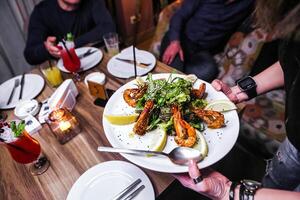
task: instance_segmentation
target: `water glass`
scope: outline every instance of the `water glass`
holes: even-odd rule
[[[118,35],[117,33],[109,32],[111,33],[106,33],[103,37],[108,53],[111,56],[113,56],[119,53],[119,44]]]

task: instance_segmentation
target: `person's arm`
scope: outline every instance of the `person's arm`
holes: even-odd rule
[[[257,86],[256,90],[258,95],[265,93],[272,90],[283,86],[284,84],[284,75],[280,64],[279,61],[278,61],[257,75],[253,77],[257,85]],[[248,97],[246,93],[242,92],[238,86],[234,86],[230,88],[224,83],[219,80],[214,80],[212,83],[213,87],[217,90],[222,91],[228,96],[230,100],[236,103],[239,103],[243,101],[248,100]]]
[[[169,33],[170,41],[176,41],[174,40],[180,41],[180,34],[182,31],[183,27],[184,27],[186,22],[196,10],[197,10],[201,3],[201,0],[184,0],[184,1],[181,6],[172,17],[170,22]]]
[[[284,190],[272,189],[264,188],[260,188],[262,189],[257,190],[254,196],[254,199],[257,200],[281,200],[285,199],[292,200],[299,200],[300,198],[300,193],[298,192],[288,191]],[[234,200],[239,200],[239,185],[235,190]],[[229,192],[227,196],[229,197]],[[226,189],[229,191],[229,188]],[[227,199],[229,199],[228,197]]]
[[[214,200],[229,200],[229,195],[230,187],[232,182],[226,177],[220,173],[209,168],[207,168],[200,172],[195,161],[190,161],[189,166],[189,174],[174,174],[174,177],[180,181],[184,186],[204,195]],[[254,198],[256,200],[279,200],[286,199],[293,200],[300,199],[300,193],[296,192],[280,190],[263,188],[261,188],[256,191]],[[234,191],[234,200],[239,200],[239,186],[237,186]],[[195,184],[193,180],[197,178],[202,176],[202,181]]]
[[[103,36],[105,33],[114,32],[116,31],[114,22],[108,10],[107,10],[103,0],[96,0],[98,1],[93,1],[92,12],[93,20],[95,21],[96,25],[93,29],[75,39],[75,45],[76,47],[80,47],[90,43],[98,42],[103,40]]]
[[[47,29],[42,20],[41,13],[39,13],[39,10],[35,8],[33,12],[30,17],[28,32],[28,36],[24,52],[24,56],[26,60],[29,64],[34,65],[39,64],[50,58],[51,56],[45,47],[44,42],[46,40],[47,36]]]

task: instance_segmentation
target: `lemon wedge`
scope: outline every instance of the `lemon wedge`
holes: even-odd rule
[[[163,151],[167,142],[167,133],[163,129],[159,128],[156,129],[146,133],[143,137],[142,135],[143,139],[150,141],[149,142],[149,150],[152,151]]]
[[[128,115],[104,115],[104,116],[111,124],[118,125],[125,125],[133,123],[136,121],[139,115],[137,114],[132,114]]]
[[[235,110],[237,109],[236,105],[230,101],[226,100],[215,100],[211,102],[203,109],[208,110],[212,110],[220,112],[224,112],[228,111]]]
[[[206,141],[202,133],[198,131],[197,132],[197,136],[198,140],[196,144],[192,147],[195,149],[199,150],[203,157],[204,159],[208,154],[208,146]]]

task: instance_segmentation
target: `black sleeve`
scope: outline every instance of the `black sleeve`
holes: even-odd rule
[[[104,0],[95,0],[93,1],[92,12],[93,20],[95,21],[96,27],[95,27],[91,30],[75,39],[75,45],[76,47],[80,47],[90,43],[101,41],[103,40],[102,38],[104,34],[110,32],[114,32],[116,31],[114,22],[112,18],[103,1]]]
[[[36,7],[30,17],[28,32],[28,36],[24,52],[24,56],[27,62],[32,65],[40,64],[50,58],[51,58],[51,56],[46,49],[44,45],[44,41],[46,40],[47,36],[47,30],[46,26],[43,21],[42,14],[37,7]]]
[[[180,40],[180,34],[186,22],[191,16],[198,8],[201,4],[202,1],[200,0],[185,0],[182,4],[181,6],[172,17],[170,22],[169,35],[170,41],[176,40]]]

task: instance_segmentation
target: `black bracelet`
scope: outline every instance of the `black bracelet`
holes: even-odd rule
[[[239,200],[244,200],[244,195],[245,187],[242,183],[240,186],[239,195]]]
[[[230,185],[229,196],[229,200],[234,200],[234,195],[236,186],[240,183],[236,182],[232,182],[231,187]]]

